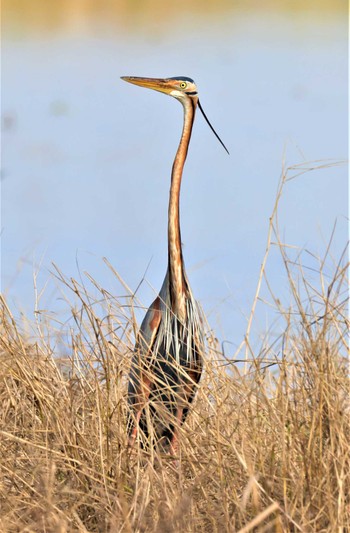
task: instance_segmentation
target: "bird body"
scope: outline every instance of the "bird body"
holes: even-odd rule
[[[197,88],[192,78],[180,77],[161,79],[130,77],[122,77],[125,81],[171,95],[182,103],[184,111],[183,130],[172,168],[168,215],[168,268],[161,290],[145,315],[138,334],[131,364],[128,393],[131,410],[129,425],[129,444],[133,446],[140,428],[146,438],[156,442],[164,439],[170,443],[171,451],[174,455],[177,449],[179,428],[185,419],[196,392],[197,385],[200,379],[203,365],[204,343],[203,327],[200,310],[192,294],[185,270],[182,251],[179,208],[181,181],[191,135],[197,104],[217,137],[199,103]]]
[[[185,302],[185,320],[181,321],[172,308],[169,270],[166,275],[160,292],[148,310],[144,318],[139,331],[132,360],[128,390],[130,403],[136,417],[132,422],[130,429],[130,444],[133,444],[139,426],[145,436],[157,441],[164,438],[171,443],[173,452],[175,452],[178,426],[182,424],[187,416],[188,408],[194,397],[196,386],[201,376],[204,347],[201,318],[197,304],[193,297],[189,286],[186,287]],[[148,402],[152,421],[152,431],[147,420],[147,413],[143,410]]]

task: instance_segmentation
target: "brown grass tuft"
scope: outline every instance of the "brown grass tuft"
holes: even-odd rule
[[[235,357],[245,359],[244,366],[227,359],[213,336],[209,336],[205,371],[193,409],[181,432],[179,464],[176,468],[170,456],[126,448],[126,381],[136,327],[129,301],[115,299],[90,278],[90,289],[74,280],[67,279],[56,268],[56,274],[66,294],[71,296],[69,325],[58,335],[55,321],[37,312],[36,334],[29,337],[22,323],[14,319],[5,301],[1,300],[1,349],[0,530],[6,532],[147,532],[168,533],[187,532],[314,531],[341,532],[350,531],[350,412],[347,349],[348,332],[347,309],[347,268],[342,257],[338,263],[332,262],[328,249],[310,278],[300,259],[288,257],[288,248],[279,238],[277,213],[279,200],[286,182],[305,169],[294,167],[283,173],[270,223],[268,240],[246,336]],[[268,305],[274,307],[278,315],[280,335],[266,334],[261,347],[255,349],[251,333],[256,307],[262,304],[261,289],[263,285],[269,296]],[[280,252],[289,286],[290,303],[286,309],[273,292],[266,273],[267,259],[272,247]]]

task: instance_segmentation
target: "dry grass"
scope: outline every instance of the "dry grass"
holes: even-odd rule
[[[65,293],[72,296],[71,317],[65,336],[57,337],[55,322],[38,313],[35,339],[30,342],[23,324],[17,324],[3,299],[1,313],[1,351],[0,530],[24,532],[202,532],[267,531],[350,532],[350,450],[347,342],[347,270],[342,259],[333,265],[328,249],[319,262],[318,274],[312,273],[312,284],[301,264],[288,256],[278,236],[278,202],[287,181],[304,169],[293,168],[283,174],[270,224],[267,247],[246,336],[236,355],[247,360],[244,366],[225,359],[215,339],[209,336],[205,371],[194,407],[181,433],[181,446],[178,467],[169,456],[138,450],[128,451],[126,445],[126,380],[136,326],[130,300],[115,299],[90,279],[90,289],[56,271]],[[262,286],[271,290],[269,302],[278,312],[281,335],[269,342],[267,334],[260,349],[255,349],[251,340],[251,329]],[[280,250],[290,291],[291,302],[287,310],[272,292],[265,270],[271,248]]]

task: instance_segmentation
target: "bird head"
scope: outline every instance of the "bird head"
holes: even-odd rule
[[[120,78],[127,82],[143,87],[155,90],[169,95],[177,99],[185,106],[191,101],[195,107],[198,106],[206,121],[213,132],[226,151],[228,153],[229,153],[226,147],[214,129],[206,115],[199,101],[197,87],[193,79],[183,76],[167,78],[152,78],[142,77],[124,76]]]
[[[187,98],[190,98],[198,102],[198,91],[195,82],[190,78],[182,76],[169,78],[153,78],[125,76],[121,78],[125,81],[139,86],[159,91],[174,97],[179,100],[183,100]]]

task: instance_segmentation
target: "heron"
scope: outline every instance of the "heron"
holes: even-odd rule
[[[180,226],[180,190],[184,166],[188,151],[197,105],[210,127],[228,154],[227,149],[210,123],[199,101],[197,88],[193,79],[183,76],[167,78],[153,78],[125,76],[120,79],[138,86],[155,90],[171,96],[181,102],[184,112],[183,128],[179,144],[172,167],[168,215],[168,267],[161,290],[146,313],[137,336],[129,374],[128,395],[130,410],[128,433],[128,445],[133,448],[140,429],[147,439],[157,443],[163,441],[164,445],[170,447],[170,453],[175,457],[179,443],[179,429],[185,420],[196,393],[203,368],[204,344],[203,322],[200,309],[192,293],[184,266]]]

